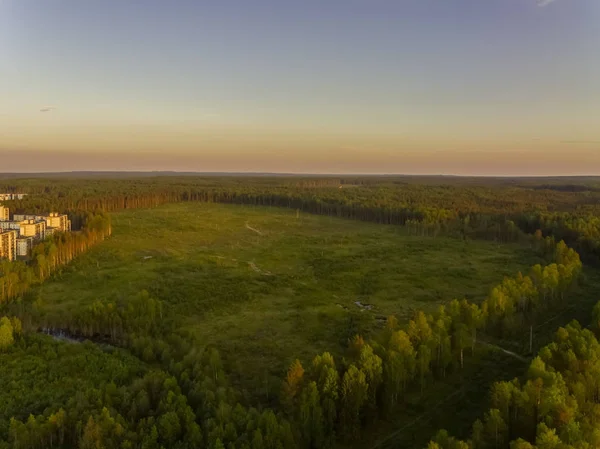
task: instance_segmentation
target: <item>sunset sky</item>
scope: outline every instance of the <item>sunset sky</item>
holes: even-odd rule
[[[600,0],[43,0],[0,0],[0,172],[95,170],[150,170],[336,173],[376,173],[514,175],[600,174]]]

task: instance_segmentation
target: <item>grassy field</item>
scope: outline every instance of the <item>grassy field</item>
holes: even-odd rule
[[[394,314],[402,320],[410,318],[416,310],[433,310],[447,300],[465,297],[473,301],[482,300],[492,287],[506,275],[512,275],[540,261],[533,252],[517,245],[500,245],[490,242],[410,236],[404,228],[371,224],[296,213],[291,210],[207,204],[173,204],[154,209],[124,211],[113,215],[113,237],[77,260],[60,276],[38,287],[36,293],[46,310],[56,313],[75,309],[99,299],[126,299],[144,289],[165,302],[178,327],[190,330],[203,342],[217,346],[242,385],[260,394],[262,385],[269,385],[269,376],[280,376],[294,357],[306,361],[324,350],[339,354],[348,338],[356,332],[367,334],[379,327],[387,315]]]

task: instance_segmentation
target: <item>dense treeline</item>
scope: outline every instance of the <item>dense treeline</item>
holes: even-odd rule
[[[495,383],[490,392],[491,407],[481,420],[474,422],[470,441],[461,441],[449,436],[445,430],[440,431],[428,445],[428,449],[485,449],[489,448],[532,449],[573,449],[598,447],[600,441],[600,351],[598,319],[600,315],[600,302],[594,307],[592,329],[584,329],[576,320],[557,331],[553,342],[541,349],[522,379]]]
[[[368,424],[392,413],[408,390],[424,390],[432,381],[462,369],[465,357],[474,352],[479,333],[501,337],[520,336],[550,310],[564,305],[583,268],[578,253],[561,240],[581,242],[581,235],[596,235],[570,216],[582,205],[590,206],[585,212],[594,216],[593,199],[573,201],[573,193],[518,187],[509,184],[493,191],[487,186],[423,185],[390,179],[384,184],[366,179],[298,179],[232,180],[182,178],[166,180],[29,182],[28,192],[38,194],[9,204],[13,212],[73,211],[81,232],[57,235],[35,249],[32,265],[6,263],[1,269],[2,301],[22,296],[30,284],[40,281],[111,232],[108,212],[126,208],[153,207],[167,202],[194,201],[281,206],[308,212],[390,224],[403,224],[416,234],[436,236],[440,231],[466,237],[529,242],[547,257],[548,264],[534,266],[527,274],[504,279],[481,305],[453,299],[434,314],[417,313],[402,330],[394,317],[388,318],[385,328],[367,343],[360,335],[351,338],[345,357],[337,360],[327,351],[304,366],[297,360],[289,368],[272,408],[253,408],[246,393],[231,386],[216,348],[203,348],[192,336],[178,330],[166,306],[143,291],[137,297],[111,301],[100,299],[88,307],[48,317],[34,308],[19,315],[23,322],[7,317],[0,319],[0,371],[7,388],[0,390],[0,402],[8,404],[0,420],[0,448],[193,448],[226,449],[332,448],[340,441],[353,441]],[[434,444],[444,448],[502,447],[518,437],[534,442],[543,424],[540,448],[560,447],[541,443],[559,439],[580,448],[588,440],[599,389],[594,390],[596,369],[580,376],[590,363],[584,358],[596,350],[585,330],[568,327],[564,345],[541,353],[534,372],[541,380],[501,384],[494,409],[475,427],[472,442],[459,442],[441,433]],[[92,338],[101,345],[53,342],[50,338],[23,333],[21,327],[65,330],[71,336]],[[556,375],[560,363],[576,367],[572,389],[563,372],[562,389],[554,390]],[[570,213],[554,227],[542,219],[557,215],[548,205]],[[554,398],[570,397],[564,408],[548,406]],[[19,190],[20,181],[11,181],[5,189]],[[523,234],[541,228],[548,236]],[[52,386],[46,391],[38,391],[35,384]],[[133,356],[107,344],[127,348]],[[574,233],[560,234],[571,225]],[[594,319],[600,322],[600,305]]]
[[[91,343],[75,344],[52,342],[49,337],[30,335],[13,338],[3,361],[0,351],[0,373],[11,387],[0,391],[0,400],[4,400],[13,417],[7,423],[0,419],[0,448],[39,449],[48,447],[67,448],[245,448],[295,448],[297,435],[288,420],[270,410],[260,410],[242,405],[240,394],[229,386],[218,352],[213,349],[204,351],[196,349],[188,340],[174,333],[163,339],[131,336],[132,351],[152,362],[160,361],[169,372],[140,365],[120,351],[109,347],[103,350]],[[33,394],[26,390],[29,380],[46,384],[53,379],[59,380],[51,392],[45,390],[40,395],[35,385]],[[1,336],[7,319],[3,318],[0,327]],[[148,352],[153,346],[161,349],[155,353]],[[30,374],[21,371],[31,370]]]
[[[565,305],[565,294],[576,284],[582,269],[582,264],[578,253],[569,247],[561,240],[557,245],[551,237],[542,238],[541,234],[538,230],[534,235],[533,239],[538,248],[545,252],[553,251],[553,263],[543,266],[538,264],[532,267],[529,274],[524,276],[520,273],[513,279],[506,278],[500,285],[493,289],[489,297],[481,304],[481,312],[485,319],[485,327],[487,332],[503,337],[508,336],[513,337],[525,327],[529,327],[531,332],[536,319],[557,303]]]
[[[94,213],[87,213],[84,226],[80,231],[59,233],[54,234],[33,247],[30,263],[26,263],[19,261],[14,262],[6,260],[0,261],[0,304],[23,296],[32,284],[43,281],[61,267],[67,264],[76,257],[111,234],[110,218],[108,214],[99,211]]]
[[[369,178],[234,177],[161,177],[151,178],[109,180],[105,179],[15,180],[0,185],[0,189],[11,191],[23,190],[33,194],[21,200],[6,203],[14,211],[44,211],[55,209],[71,211],[75,228],[81,224],[77,211],[114,211],[128,208],[153,207],[170,202],[189,201],[212,202],[285,207],[312,213],[389,224],[409,224],[418,234],[435,235],[440,232],[466,237],[492,239],[503,241],[518,241],[538,229],[568,243],[590,260],[599,261],[600,229],[598,222],[600,215],[600,194],[590,185],[582,183],[583,189],[560,189],[563,184],[556,182],[558,189],[540,188],[545,186],[522,180],[519,186],[514,180],[494,181],[461,180],[453,181],[448,178],[421,178],[416,177],[396,178],[391,177]]]
[[[561,239],[569,242],[577,250],[581,253],[587,255],[589,259],[596,263],[600,261],[600,217],[591,213],[570,214],[566,213],[554,213],[550,214],[543,214],[527,215],[521,218],[521,225],[524,230],[532,232],[536,229],[540,229],[546,234],[552,235],[557,239]]]

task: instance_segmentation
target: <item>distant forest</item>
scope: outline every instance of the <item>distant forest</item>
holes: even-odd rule
[[[406,397],[415,392],[424,396],[451,376],[460,377],[467,363],[479,363],[477,344],[506,351],[529,364],[518,379],[494,383],[490,391],[481,391],[481,399],[490,409],[474,422],[468,435],[452,436],[449,431],[431,428],[428,449],[546,449],[600,447],[600,305],[589,311],[581,300],[587,290],[600,291],[594,276],[600,263],[600,178],[481,178],[374,176],[225,176],[109,174],[79,174],[47,176],[0,175],[0,192],[28,193],[24,199],[4,202],[12,213],[60,212],[70,214],[74,233],[57,234],[35,247],[29,263],[1,261],[0,275],[0,448],[28,449],[55,448],[179,448],[242,449],[394,447],[393,433],[404,425],[393,420],[406,406]],[[336,358],[328,350],[309,360],[296,360],[281,374],[279,391],[265,403],[232,382],[230,369],[217,350],[178,328],[167,303],[144,291],[120,304],[101,300],[73,311],[59,320],[47,317],[39,287],[52,278],[68,276],[68,264],[112,235],[111,215],[127,209],[150,208],[178,202],[219,203],[286,208],[300,212],[375,223],[384,226],[401,226],[413,235],[429,238],[443,236],[464,241],[482,240],[524,245],[544,261],[499,282],[481,304],[451,298],[434,313],[416,312],[407,325],[400,325],[396,316],[389,316],[377,334],[368,337],[358,334],[348,339],[345,356]],[[558,317],[567,317],[576,310],[589,321],[557,325],[547,344],[534,355],[533,329]],[[72,345],[39,334],[42,329],[60,330],[67,339],[86,342]],[[532,337],[527,343],[519,340],[524,328]]]

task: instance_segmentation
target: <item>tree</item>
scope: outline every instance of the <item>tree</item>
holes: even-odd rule
[[[342,433],[348,437],[353,437],[358,434],[360,427],[360,412],[367,398],[368,387],[365,374],[354,365],[350,365],[343,377],[341,392],[341,421]]]
[[[300,400],[300,420],[304,442],[307,448],[322,448],[324,436],[323,415],[316,382],[311,382],[303,389]]]
[[[260,429],[256,429],[253,434],[252,443],[252,449],[265,449],[265,447],[262,433]]]
[[[294,416],[296,414],[297,404],[297,398],[303,382],[304,370],[300,361],[297,358],[291,365],[288,370],[287,375],[282,387],[281,401],[285,409],[290,416]]]
[[[159,435],[160,440],[168,446],[172,446],[179,438],[181,433],[181,425],[179,417],[175,411],[169,411],[164,414],[158,418],[157,424]]]
[[[510,449],[535,449],[535,447],[530,443],[520,438],[510,443]]]
[[[377,395],[378,389],[382,382],[383,370],[381,358],[373,353],[373,348],[366,343],[361,350],[358,361],[358,367],[365,375],[366,382],[368,387],[367,398],[368,403],[371,413],[376,413],[377,409]]]
[[[102,434],[100,426],[97,424],[92,416],[90,416],[84,429],[84,431],[79,443],[79,447],[82,449],[103,449]]]
[[[456,328],[454,335],[455,348],[459,353],[460,366],[464,369],[464,349],[469,347],[472,343],[472,334],[466,324],[459,323]]]
[[[542,422],[538,427],[536,439],[535,443],[538,449],[555,449],[561,447],[562,443],[556,433],[555,429],[551,429]]]
[[[430,326],[426,315],[421,311],[419,311],[413,320],[410,320],[407,332],[414,346],[424,345],[431,344],[432,331]]]
[[[14,337],[13,332],[14,334],[13,326],[9,318],[3,316],[0,320],[0,351],[5,350],[12,345],[14,341]]]
[[[313,366],[313,377],[317,382],[318,390],[320,394],[323,417],[323,423],[324,443],[325,447],[333,447],[335,436],[335,425],[337,417],[337,404],[339,396],[339,375],[336,369],[333,357],[329,353],[325,353],[321,356],[314,357]]]
[[[419,346],[417,354],[417,363],[419,374],[421,387],[421,391],[423,391],[425,383],[425,380],[430,371],[431,354],[431,350],[429,346],[423,344]]]
[[[500,411],[497,409],[491,409],[484,417],[484,430],[489,440],[493,442],[493,447],[497,449],[502,448],[506,440],[508,428],[505,422],[502,418]]]

